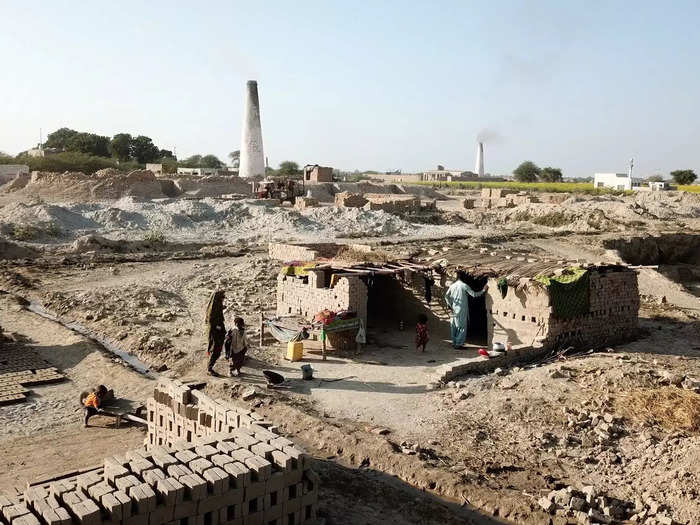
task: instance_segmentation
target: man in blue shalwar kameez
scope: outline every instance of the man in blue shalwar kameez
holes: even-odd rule
[[[468,297],[480,297],[485,293],[488,287],[486,285],[479,293],[473,290],[466,284],[467,274],[462,271],[457,271],[458,278],[449,288],[445,296],[445,300],[452,313],[451,324],[451,335],[452,343],[454,348],[459,348],[463,346],[466,339],[467,329],[469,322],[469,312]]]

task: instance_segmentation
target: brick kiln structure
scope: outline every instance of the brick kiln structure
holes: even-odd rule
[[[307,456],[290,441],[263,427],[271,425],[254,413],[210,398],[177,382],[160,382],[148,404],[149,435],[146,449],[139,449],[105,459],[103,466],[76,474],[70,474],[42,483],[31,485],[21,494],[0,495],[0,520],[5,525],[293,525],[315,521],[318,492],[318,478],[310,468]],[[152,440],[162,440],[164,445],[151,445]]]
[[[623,341],[633,338],[638,328],[638,312],[640,304],[636,272],[626,267],[589,267],[589,302],[588,313],[567,319],[557,318],[553,310],[550,296],[546,288],[533,280],[521,279],[522,286],[509,286],[504,298],[499,291],[496,278],[490,279],[486,302],[488,321],[489,341],[511,342],[515,346],[532,346],[549,349],[568,345],[598,347]]]

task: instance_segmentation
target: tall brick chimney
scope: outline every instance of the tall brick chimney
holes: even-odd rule
[[[484,175],[483,149],[483,142],[478,142],[475,168],[475,172],[479,177],[483,177]]]
[[[265,162],[262,137],[260,115],[260,106],[257,85],[257,81],[247,81],[244,108],[240,153],[239,172],[239,177],[251,177],[265,174]]]

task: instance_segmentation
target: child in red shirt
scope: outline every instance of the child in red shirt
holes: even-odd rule
[[[427,316],[424,314],[420,314],[418,317],[418,321],[416,327],[416,349],[424,352],[429,339],[427,321]]]

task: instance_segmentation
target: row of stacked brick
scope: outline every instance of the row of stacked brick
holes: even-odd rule
[[[294,525],[315,521],[318,501],[318,476],[311,470],[308,457],[289,440],[273,432],[274,428],[256,413],[215,400],[179,382],[161,381],[149,401],[149,435],[146,447],[104,459],[103,467],[28,487],[23,493],[0,495],[0,523],[7,525]],[[150,436],[167,436],[168,444],[150,445]],[[182,423],[183,436],[175,438],[178,423]]]
[[[271,428],[273,424],[265,420],[261,415],[249,409],[221,400],[214,400],[201,391],[191,389],[180,381],[163,379],[159,381],[154,391],[154,397],[147,401],[148,436],[145,443],[146,447],[159,446],[171,446],[179,440],[191,441],[196,437],[206,436],[220,432],[227,432],[254,424],[264,428]]]
[[[3,523],[11,525],[166,525],[292,525],[311,522],[316,516],[318,478],[308,467],[306,456],[292,446],[290,441],[260,429],[251,429],[247,432],[238,431],[234,434],[197,438],[191,443],[180,442],[175,448],[155,447],[149,452],[141,449],[105,459],[104,467],[80,475],[30,487],[20,496],[0,496],[0,514]]]

